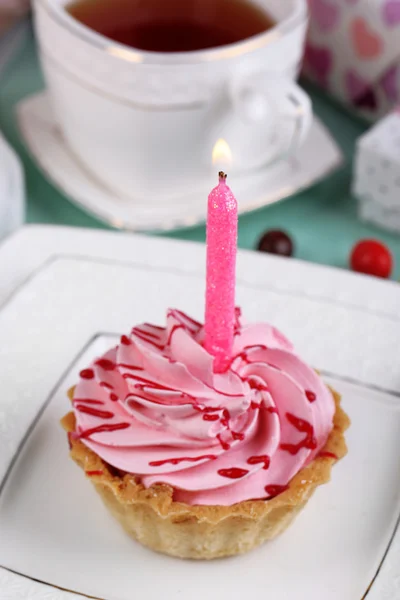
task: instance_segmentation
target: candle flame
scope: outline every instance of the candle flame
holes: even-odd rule
[[[212,159],[213,165],[228,167],[232,166],[232,152],[227,142],[223,138],[219,138],[215,144],[212,153]]]

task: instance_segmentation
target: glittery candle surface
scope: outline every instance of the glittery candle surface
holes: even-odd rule
[[[231,190],[226,184],[224,177],[220,177],[219,185],[209,194],[208,204],[207,231],[207,270],[205,324],[205,349],[215,356],[214,372],[223,372],[229,364],[231,357],[234,333],[235,291],[237,238],[237,202]]]

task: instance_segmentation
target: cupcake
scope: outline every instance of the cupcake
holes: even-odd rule
[[[274,327],[266,323],[244,324],[237,309],[232,357],[228,368],[222,373],[213,372],[213,357],[204,349],[204,326],[179,310],[168,310],[165,328],[146,323],[133,328],[129,336],[121,336],[120,343],[81,372],[79,382],[69,393],[73,408],[61,421],[68,434],[71,457],[82,469],[110,511],[133,538],[156,551],[183,558],[209,559],[243,553],[282,533],[305,505],[317,487],[329,480],[332,466],[346,454],[344,432],[350,422],[341,408],[339,395],[325,385],[319,375],[298,356],[289,340]]]

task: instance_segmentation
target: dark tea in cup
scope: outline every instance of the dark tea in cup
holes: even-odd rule
[[[78,0],[67,5],[68,12],[81,23],[112,40],[139,50],[158,52],[185,52],[208,49],[235,43],[266,31],[274,26],[274,21],[262,8],[257,6],[249,0]]]

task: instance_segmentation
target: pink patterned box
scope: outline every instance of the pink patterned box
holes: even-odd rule
[[[384,115],[400,101],[400,0],[309,0],[311,17],[304,69],[307,75],[343,102],[351,106],[368,119],[375,120]]]

